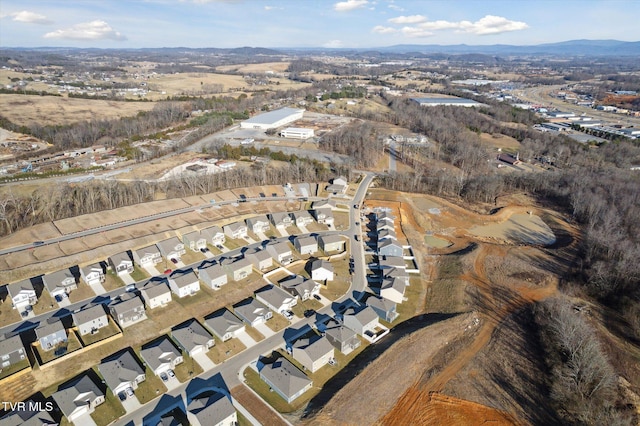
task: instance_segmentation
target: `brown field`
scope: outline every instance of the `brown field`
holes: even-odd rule
[[[520,143],[515,139],[506,135],[498,134],[491,135],[486,133],[482,133],[480,137],[480,141],[484,144],[491,147],[515,151],[520,148]]]
[[[280,73],[285,72],[288,67],[290,63],[288,62],[271,62],[269,63],[247,64],[232,65],[228,65],[216,67],[217,71],[228,72],[233,71],[241,73],[264,73],[267,71],[271,71]]]
[[[87,121],[93,119],[113,119],[123,117],[135,116],[140,111],[149,111],[156,105],[151,102],[122,102],[102,100],[83,99],[49,96],[31,96],[8,94],[0,94],[0,115],[4,116],[14,123],[20,125],[30,125],[34,124],[45,125],[62,125],[80,121]]]

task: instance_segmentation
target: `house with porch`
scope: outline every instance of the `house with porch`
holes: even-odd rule
[[[283,280],[279,283],[282,289],[303,301],[307,300],[315,295],[319,295],[320,291],[320,284],[312,280],[299,275],[297,275],[291,278]]]
[[[144,268],[156,266],[155,265],[162,262],[162,255],[158,247],[154,243],[153,245],[147,246],[132,252],[135,263],[140,267]]]
[[[266,216],[258,216],[254,217],[248,218],[245,221],[247,227],[251,232],[258,233],[262,233],[270,229],[270,223]]]
[[[199,251],[199,250],[207,247],[207,238],[199,231],[194,231],[192,232],[186,233],[182,235],[182,241],[185,247],[193,251]]]
[[[297,297],[274,285],[270,285],[255,292],[256,299],[275,312],[283,314],[282,313],[289,310],[297,304]]]
[[[186,254],[186,250],[184,244],[176,237],[171,237],[171,238],[161,241],[156,244],[162,256],[169,260],[174,259],[178,261],[180,260],[182,255]]]
[[[249,299],[233,306],[235,314],[243,321],[253,327],[259,324],[265,323],[268,319],[272,318],[273,313],[264,305],[253,298]]]
[[[241,320],[232,313],[226,309],[223,309],[215,313],[205,319],[205,325],[223,342],[236,337],[245,330],[245,326]]]
[[[77,289],[77,282],[76,278],[69,269],[66,269],[53,272],[42,277],[43,282],[52,297],[57,298],[55,297],[63,298],[68,296],[71,292],[73,290]]]
[[[102,284],[105,280],[105,272],[101,263],[94,263],[89,265],[85,266],[79,268],[80,270],[81,277],[87,285],[98,285]]]
[[[28,279],[7,285],[7,290],[8,294],[11,298],[13,308],[18,310],[20,312],[27,310],[31,310],[31,307],[37,303],[37,295],[31,280]]]
[[[293,218],[295,222],[296,226],[305,226],[310,224],[314,222],[313,218],[307,210],[303,210],[301,211],[297,211],[292,213]]]
[[[143,301],[138,296],[128,293],[129,294],[123,295],[111,302],[109,309],[111,315],[121,328],[125,328],[147,319],[146,313]]]
[[[153,372],[157,376],[170,370],[175,368],[175,366],[184,362],[183,356],[181,352],[171,341],[166,335],[143,346],[140,352],[141,357],[147,365]]]
[[[248,227],[242,222],[234,222],[223,226],[224,233],[227,237],[235,239],[241,239],[247,237]]]
[[[379,323],[377,314],[369,305],[364,307],[349,307],[343,314],[343,324],[360,335],[371,334],[375,334],[375,331]]]
[[[134,266],[133,262],[129,256],[129,255],[126,251],[124,252],[116,253],[108,258],[108,263],[112,270],[119,276],[120,276],[132,273],[134,270]]]
[[[52,394],[52,397],[62,413],[66,417],[69,422],[74,422],[84,415],[90,414],[94,412],[96,407],[105,402],[105,395],[88,375],[84,374],[79,378],[74,380],[61,386],[58,391]]]
[[[318,223],[323,224],[330,226],[334,224],[334,218],[332,210],[329,208],[321,208],[313,210],[313,215]]]

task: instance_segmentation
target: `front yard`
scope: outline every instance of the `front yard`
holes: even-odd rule
[[[135,394],[141,404],[144,404],[163,394],[168,390],[160,378],[154,374],[152,370],[146,366],[145,371],[146,380],[139,384],[137,389],[135,390]]]
[[[107,389],[105,396],[105,402],[95,408],[95,410],[91,415],[92,418],[98,426],[105,426],[110,424],[126,413],[117,396]]]
[[[228,359],[241,352],[247,348],[239,339],[235,338],[223,342],[216,336],[214,336],[215,341],[215,345],[207,352],[207,356],[216,364],[219,364]]]
[[[175,366],[174,370],[175,374],[179,381],[183,383],[198,375],[202,373],[203,371],[202,367],[192,358],[188,356],[184,351],[183,354],[184,362]]]

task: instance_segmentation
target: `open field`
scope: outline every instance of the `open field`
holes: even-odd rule
[[[82,99],[51,96],[29,96],[9,94],[0,94],[0,114],[16,124],[21,125],[37,124],[42,125],[62,125],[80,121],[87,121],[93,119],[111,119],[134,116],[140,111],[149,111],[156,105],[151,102],[123,102],[94,99]]]
[[[290,64],[290,62],[281,61],[283,62],[271,62],[252,64],[247,64],[225,65],[216,67],[216,70],[224,72],[253,73],[261,73],[272,72],[281,73],[286,71]]]

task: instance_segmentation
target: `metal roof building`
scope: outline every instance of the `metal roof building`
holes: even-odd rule
[[[303,118],[304,109],[298,109],[286,107],[255,116],[241,123],[241,129],[258,129],[265,130],[282,126]]]

